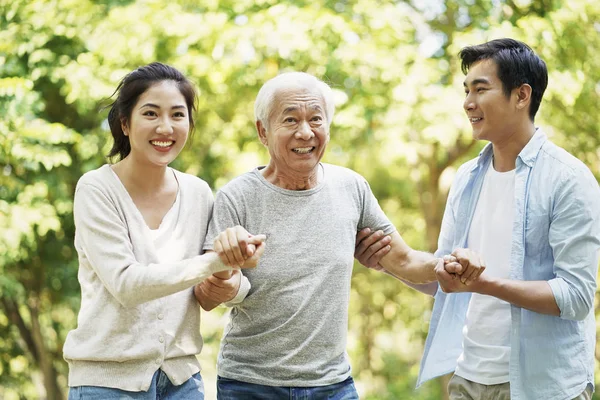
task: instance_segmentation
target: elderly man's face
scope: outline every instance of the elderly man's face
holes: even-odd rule
[[[329,131],[324,102],[319,92],[315,89],[285,89],[278,92],[275,97],[274,106],[269,116],[269,125],[266,130],[265,138],[261,137],[262,142],[267,144],[271,158],[271,163],[275,168],[279,175],[301,178],[315,172],[322,157],[329,139]]]

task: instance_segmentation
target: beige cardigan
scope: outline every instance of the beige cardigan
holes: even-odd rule
[[[77,328],[68,334],[64,347],[64,357],[69,365],[69,386],[94,386],[111,387],[131,391],[145,391],[149,388],[153,374],[159,368],[165,372],[173,384],[179,385],[201,369],[195,355],[201,352],[202,340],[199,330],[200,308],[193,295],[192,287],[214,273],[231,269],[222,264],[215,253],[200,256],[213,206],[213,195],[208,185],[199,178],[175,171],[180,187],[180,205],[176,224],[168,246],[175,254],[173,263],[159,263],[147,225],[122,184],[107,164],[98,169],[87,173],[78,182],[74,199],[75,245],[79,259],[79,279],[82,296]]]

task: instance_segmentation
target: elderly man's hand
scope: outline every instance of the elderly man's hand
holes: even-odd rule
[[[247,268],[254,268],[257,264],[260,257],[264,251],[264,247],[265,235],[253,235],[249,233],[242,227],[238,225],[232,228],[228,228],[217,236],[214,241],[213,246],[214,251],[218,254],[224,264],[232,267]]]
[[[228,279],[223,279],[213,275],[194,287],[194,295],[198,302],[203,303],[204,299],[210,300],[216,303],[224,303],[234,299],[239,290],[241,281],[241,274],[239,270],[234,270]]]
[[[378,264],[381,260],[391,249],[391,237],[388,235],[384,235],[384,232],[380,230],[372,232],[370,228],[365,228],[357,233],[356,240],[354,257],[365,267],[380,271],[385,270]]]

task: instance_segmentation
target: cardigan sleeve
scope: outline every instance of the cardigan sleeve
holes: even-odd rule
[[[86,257],[92,268],[106,288],[119,303],[126,307],[130,307],[184,290],[202,281],[213,273],[232,269],[222,263],[216,254],[206,254],[176,262],[156,264],[143,264],[137,261],[135,257],[127,226],[120,216],[116,206],[102,191],[93,185],[81,182],[77,188],[74,201],[74,215],[78,250],[81,256]]]

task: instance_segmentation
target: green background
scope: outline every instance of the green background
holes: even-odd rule
[[[325,161],[353,168],[367,178],[380,203],[408,243],[417,249],[435,250],[447,191],[459,164],[475,156],[484,144],[472,142],[471,130],[462,108],[464,93],[457,54],[461,47],[508,35],[531,45],[549,65],[550,81],[536,124],[543,126],[551,138],[581,159],[600,177],[599,127],[600,67],[600,2],[593,0],[396,1],[356,0],[341,1],[205,0],[144,1],[112,0],[0,0],[0,399],[64,399],[67,369],[61,355],[66,333],[75,326],[79,300],[76,253],[73,248],[72,198],[76,181],[84,172],[102,165],[110,145],[104,106],[120,79],[133,68],[157,60],[174,65],[191,78],[200,93],[196,135],[172,166],[203,178],[216,190],[234,177],[267,160],[267,154],[256,138],[253,121],[253,100],[261,84],[281,71],[302,70],[323,78],[334,88],[337,108]],[[431,382],[413,391],[433,301],[392,279],[356,264],[351,299],[348,347],[359,392],[364,399],[444,399],[445,377]],[[225,309],[203,314],[202,332],[206,343],[201,357],[208,399],[214,398],[214,367]]]

